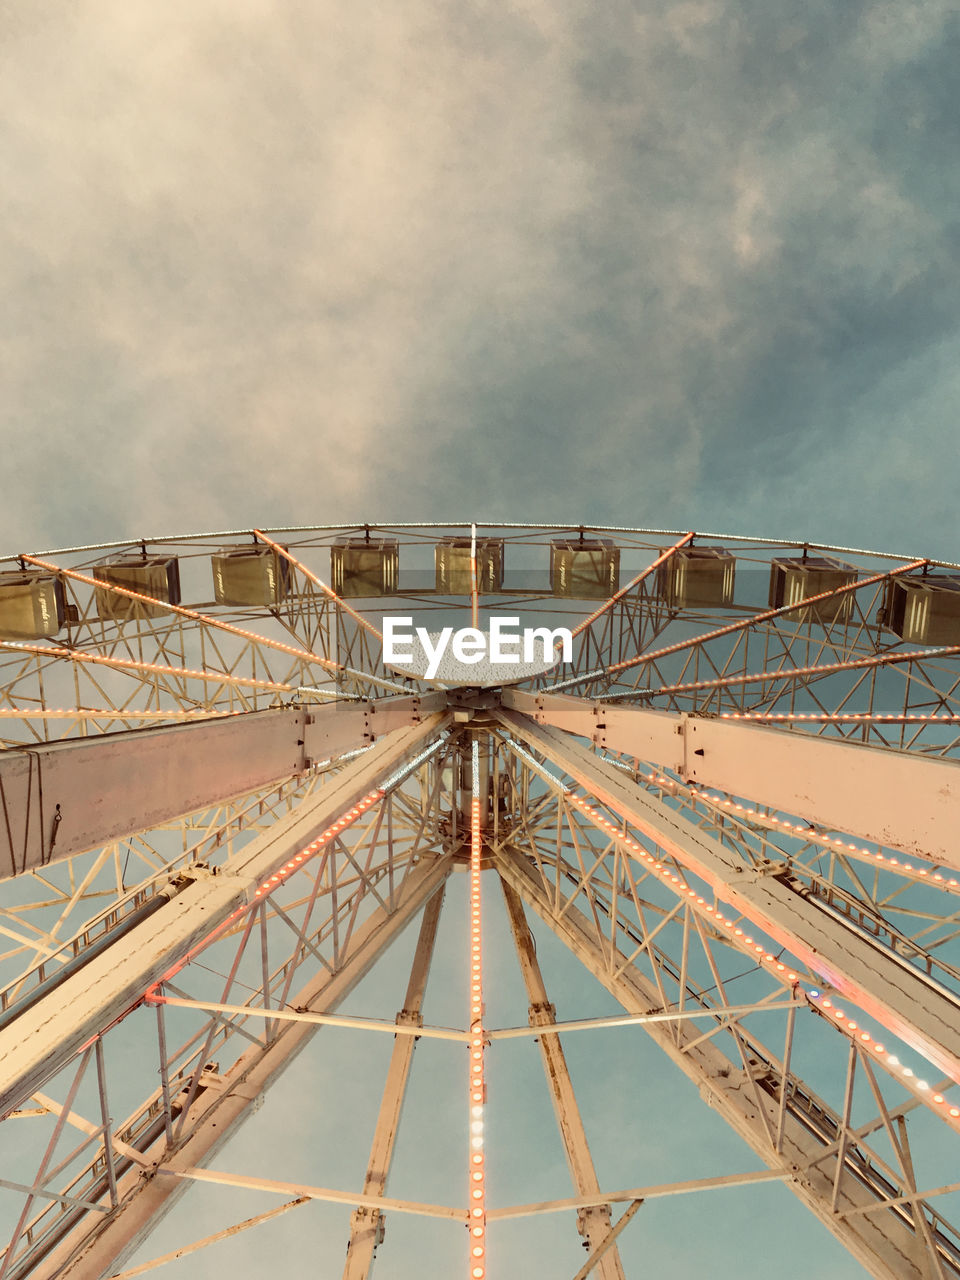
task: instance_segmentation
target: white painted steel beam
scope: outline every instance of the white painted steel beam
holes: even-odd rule
[[[392,1198],[369,1196],[352,1192],[264,1178],[253,1175],[241,1175],[206,1169],[166,1166],[159,1172],[182,1179],[252,1190],[263,1190],[285,1195],[292,1194],[344,1205],[359,1202],[366,1207],[373,1209],[381,1205],[396,1212],[466,1223],[468,1218],[467,1207],[456,1207]],[[71,1271],[67,1275],[73,1276],[75,1272]]]
[[[221,1013],[237,1018],[251,1018],[275,1021],[305,1022],[351,1030],[373,1031],[396,1037],[437,1039],[469,1044],[472,1033],[451,1028],[364,1018],[351,1015],[321,1014],[285,1008],[271,1008],[241,1004],[151,995],[150,1001],[174,1007]],[[651,1022],[674,1022],[681,1020],[716,1018],[716,1009],[688,1008],[683,1010],[645,1015],[619,1015],[555,1022],[543,1026],[535,1025],[483,1030],[488,1041],[558,1035],[581,1030],[591,1030],[640,1025]],[[740,1016],[746,1014],[780,1013],[789,1008],[809,1008],[808,1000],[799,999],[724,1005],[724,1013]]]
[[[681,1010],[651,1014],[613,1016],[554,1022],[542,1027],[534,1025],[491,1030],[485,1029],[485,1035],[489,1041],[557,1035],[579,1030],[589,1030],[641,1025],[654,1022],[674,1022],[681,1020],[715,1018],[718,1010],[692,1007]],[[723,1013],[741,1016],[748,1013],[778,1013],[791,1008],[809,1008],[807,999],[770,1002],[755,1002],[748,1004],[724,1004]]]
[[[741,1187],[790,1180],[790,1173],[777,1171],[762,1171],[727,1175],[619,1190],[598,1192],[597,1196],[583,1196],[517,1205],[490,1210],[487,1217],[493,1222],[566,1211],[588,1207],[602,1199],[609,1203],[635,1202],[717,1190],[736,1189]]]
[[[182,1258],[218,1242],[235,1236],[242,1231],[255,1227],[284,1214],[309,1202],[309,1197],[297,1197],[273,1209],[246,1219],[229,1227],[171,1251],[112,1277],[111,1280],[131,1280],[158,1268],[168,1262],[178,1261]]]
[[[952,1078],[960,1083],[960,997],[954,996],[841,916],[796,889],[782,877],[757,871],[727,847],[686,822],[683,816],[652,796],[561,730],[539,726],[515,712],[505,712],[502,717],[512,732],[553,761],[590,792],[703,880],[718,898],[732,906],[804,964]]]
[[[399,727],[414,724],[443,707],[444,694],[424,695],[311,707],[293,707],[129,732],[122,732],[0,751],[0,878],[16,875],[303,773],[311,764],[368,744]]]
[[[881,1201],[876,1190],[847,1170],[840,1180],[836,1214],[830,1209],[836,1157],[823,1154],[830,1141],[814,1133],[790,1107],[786,1110],[781,1151],[776,1150],[769,1135],[776,1132],[780,1110],[776,1092],[751,1089],[745,1069],[731,1069],[730,1061],[711,1040],[700,1040],[695,1023],[674,1023],[674,1029],[652,1022],[646,1032],[739,1136],[743,1138],[773,1172],[818,1217],[858,1261],[878,1280],[928,1280],[929,1271],[918,1255],[916,1236],[903,1219],[890,1212],[861,1212],[846,1220],[842,1215],[856,1209],[876,1208]],[[600,950],[592,920],[575,907],[567,905],[559,917],[534,865],[514,849],[500,848],[494,858],[501,876],[629,1013],[652,1013],[662,1008],[662,996],[620,950]],[[490,1219],[582,1205],[583,1199],[507,1210],[491,1210]],[[627,1107],[623,1113],[624,1138],[627,1142],[634,1127],[639,1134],[642,1126],[642,1098],[637,1110]],[[604,1202],[652,1196],[658,1188],[638,1188],[618,1194],[601,1193]],[[944,1261],[944,1275],[960,1276],[960,1267]],[[675,1188],[696,1190],[696,1183]],[[817,1100],[823,1115],[830,1110]]]
[[[539,1037],[539,1045],[545,1073],[574,1188],[579,1196],[597,1196],[601,1190],[560,1039],[557,1034]],[[520,967],[530,1003],[529,1015],[531,1027],[548,1028],[556,1024],[556,1010],[549,1001],[534,943],[519,895],[506,880],[500,880]],[[596,1203],[582,1208],[578,1214],[578,1229],[591,1253],[597,1255],[596,1275],[602,1280],[625,1280],[623,1265],[615,1244],[604,1249],[612,1230],[610,1204]]]
[[[328,1199],[356,1206],[357,1194],[268,1182],[253,1175],[231,1175],[198,1167],[211,1159],[242,1122],[260,1106],[263,1097],[318,1029],[315,1025],[297,1022],[278,1025],[276,1036],[269,1043],[251,1046],[223,1076],[221,1085],[198,1094],[188,1114],[186,1130],[175,1148],[167,1148],[162,1134],[146,1152],[157,1172],[145,1180],[138,1168],[122,1172],[118,1180],[119,1207],[107,1220],[89,1215],[30,1271],[30,1280],[98,1280],[113,1273],[149,1234],[150,1229],[194,1180]],[[445,881],[453,865],[449,854],[420,863],[403,882],[392,915],[379,906],[354,932],[335,973],[319,972],[289,999],[290,1004],[316,1012],[330,1012],[338,1006]],[[460,1220],[467,1211],[396,1201],[389,1206],[397,1211],[424,1212]],[[384,1201],[370,1197],[379,1206]]]
[[[374,1031],[396,1037],[404,1037],[412,1039],[429,1038],[439,1039],[467,1044],[470,1040],[470,1033],[449,1028],[425,1027],[415,1023],[399,1023],[346,1015],[322,1014],[284,1008],[270,1008],[240,1004],[192,1000],[175,997],[150,995],[149,1001],[175,1007],[222,1013],[238,1018],[260,1018],[271,1021],[297,1021],[346,1029]],[[522,1028],[524,1034],[530,1029]]]
[[[254,901],[255,889],[340,816],[438,735],[446,719],[440,712],[419,725],[394,731],[346,768],[317,795],[280,820],[225,863],[216,874],[199,870],[193,883],[37,1001],[0,1030],[0,1117],[29,1096],[85,1043],[134,1006],[148,989],[231,916]]]
[[[363,1188],[364,1203],[358,1205],[351,1217],[351,1228],[342,1280],[366,1280],[373,1266],[375,1249],[382,1238],[384,1223],[382,1209],[370,1203],[370,1198],[384,1197],[416,1040],[408,1036],[398,1035],[393,1047]],[[434,948],[444,893],[442,886],[426,906],[403,1007],[398,1016],[398,1030],[410,1031],[422,1023],[421,1009]]]
[[[562,696],[508,689],[503,692],[503,707],[527,714],[539,724],[550,725],[593,741],[595,745],[628,754],[676,772],[685,780],[750,799],[815,823],[960,869],[960,761],[858,743],[836,741],[806,733],[703,716],[612,705]]]

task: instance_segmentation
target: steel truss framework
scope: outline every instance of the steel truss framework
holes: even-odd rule
[[[478,531],[450,526],[365,526],[177,538],[21,557],[18,563],[59,576],[70,609],[62,635],[0,644],[0,1117],[1,1278],[136,1276],[170,1260],[318,1201],[341,1207],[343,1233],[323,1263],[353,1280],[373,1274],[387,1222],[413,1215],[429,1229],[466,1231],[465,1274],[484,1277],[502,1223],[560,1213],[570,1218],[570,1276],[624,1277],[645,1204],[659,1197],[777,1181],[793,1192],[871,1275],[896,1280],[960,1277],[956,1156],[960,1126],[960,862],[955,838],[960,786],[960,642],[916,647],[876,622],[890,579],[945,571],[929,562],[849,551],[645,531],[481,527],[479,537],[503,539],[503,591],[471,599],[437,594],[433,545]],[[535,1039],[568,1168],[571,1195],[528,1203],[497,1203],[485,1187],[484,1092],[463,1115],[463,1184],[443,1204],[388,1181],[410,1074],[432,1041],[462,1045],[465,1064],[515,1038]],[[564,1049],[579,1033],[636,1025],[745,1143],[743,1167],[664,1184],[639,1166],[635,1186],[610,1185],[592,1154]],[[222,1167],[216,1156],[322,1026],[391,1045],[366,1168],[346,1187]],[[446,688],[383,667],[379,630],[388,611],[431,627],[497,614],[574,630],[574,660],[521,687]],[[425,1023],[423,1011],[446,891],[470,861],[472,1010],[454,1027]],[[196,1182],[261,1192],[269,1207],[145,1264],[124,1267],[158,1219]],[[212,604],[208,556],[257,541],[287,562],[290,592],[272,609]],[[501,1026],[481,1002],[481,884],[485,913],[501,898],[530,1009],[527,1026]],[[546,571],[550,541],[585,537],[617,542],[623,585],[612,598],[591,603],[552,595]],[[691,544],[736,552],[737,595],[721,608],[671,605],[656,572]],[[346,538],[395,541],[400,551],[399,591],[391,597],[342,599],[331,590],[329,548]],[[530,923],[555,935],[623,1012],[572,1020],[538,955]],[[406,992],[395,1020],[337,1011],[408,925],[417,937]],[[830,552],[854,572],[849,583],[784,609],[766,603],[770,561]],[[139,549],[178,556],[184,604],[178,606],[92,577],[98,561]],[[628,1135],[644,1121],[640,1094],[617,1097]]]

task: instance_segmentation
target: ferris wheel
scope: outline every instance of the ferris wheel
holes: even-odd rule
[[[368,524],[163,537],[8,558],[0,577],[0,1280],[128,1278],[286,1228],[323,1276],[508,1275],[620,1278],[639,1274],[645,1221],[661,1202],[791,1192],[869,1275],[895,1280],[960,1278],[960,691],[960,566],[865,551],[702,534],[573,526]],[[721,1168],[676,1165],[653,1152],[651,1102],[661,1073],[692,1084],[682,1096],[736,1138]],[[177,1201],[222,1195],[227,1227],[192,1231],[182,1215],[168,1251],[146,1238]],[[509,1076],[520,1056],[536,1065],[551,1132]],[[592,1144],[592,1087],[601,1089],[616,1159]],[[428,666],[439,636],[456,659]]]

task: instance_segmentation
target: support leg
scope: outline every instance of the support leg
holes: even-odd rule
[[[404,1096],[416,1041],[414,1036],[402,1035],[395,1039],[363,1189],[364,1195],[376,1196],[384,1193],[398,1129]],[[444,892],[442,885],[426,905],[403,1008],[396,1019],[399,1025],[422,1025],[421,1007],[434,947]],[[357,1208],[351,1216],[351,1232],[342,1280],[366,1280],[372,1268],[375,1249],[383,1239],[384,1217],[379,1209]]]
[[[539,1037],[539,1045],[572,1180],[577,1194],[583,1196],[599,1194],[600,1188],[559,1036],[554,1034]],[[529,1017],[532,1026],[550,1026],[556,1022],[555,1008],[549,1001],[520,897],[504,879],[502,886],[513,936],[530,1003]],[[602,1280],[625,1280],[625,1275],[616,1245],[602,1247],[612,1231],[610,1205],[595,1205],[578,1212],[578,1229],[591,1256],[596,1258],[595,1274]]]

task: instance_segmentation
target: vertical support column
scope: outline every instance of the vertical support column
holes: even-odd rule
[[[404,1035],[395,1038],[363,1188],[363,1195],[376,1196],[384,1194],[399,1124],[416,1038]],[[433,953],[445,889],[442,885],[430,899],[425,908],[403,1008],[397,1016],[398,1025],[422,1026],[421,1008]],[[351,1232],[342,1280],[366,1280],[372,1268],[375,1249],[382,1241],[384,1233],[384,1216],[379,1209],[357,1208],[351,1216]]]
[[[598,1195],[600,1187],[558,1034],[538,1037],[543,1063],[574,1187],[579,1196]],[[530,1001],[529,1018],[531,1026],[549,1027],[556,1023],[556,1008],[549,1003],[531,933],[525,917],[520,897],[503,879],[501,883],[520,965]],[[597,1254],[596,1273],[603,1280],[625,1280],[625,1273],[615,1244],[603,1250],[604,1243],[612,1231],[610,1205],[600,1205],[579,1210],[577,1228],[592,1256]]]
[[[101,1034],[95,1041],[96,1064],[98,1083],[103,1140],[104,1159],[107,1173],[111,1208],[117,1205],[117,1188],[112,1136],[111,1132],[112,1122],[109,1112],[107,1095],[106,1074],[103,1052],[103,1039]]]
[[[470,1027],[468,1084],[469,1106],[469,1178],[468,1275],[471,1280],[482,1280],[486,1277],[485,1212],[484,1106],[486,1098],[484,1067],[481,902],[481,855],[482,851],[480,754],[478,738],[473,737],[471,754],[472,776],[470,880],[470,1002],[469,1023]]]

